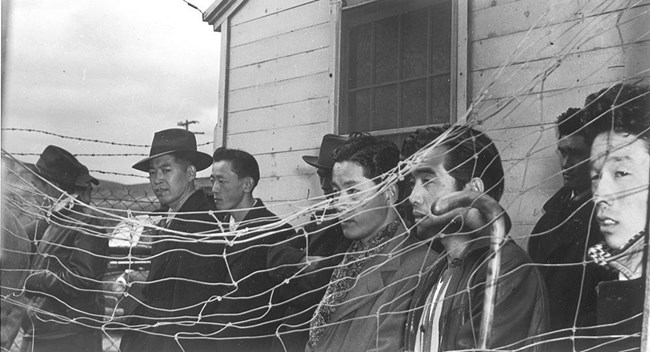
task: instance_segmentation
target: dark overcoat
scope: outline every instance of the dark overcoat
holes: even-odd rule
[[[275,247],[269,251],[269,267],[279,268],[273,272],[275,281],[280,285],[276,291],[284,312],[279,340],[274,341],[273,351],[303,351],[309,338],[309,323],[315,310],[323,295],[335,267],[340,263],[352,241],[345,238],[338,219],[324,221],[319,224],[316,219],[323,214],[315,214],[305,226],[305,233],[296,235],[290,240]],[[306,255],[324,257],[324,259],[311,264],[312,270],[306,273],[302,271],[305,265],[302,261]]]
[[[150,271],[143,289],[144,303],[136,308],[129,320],[130,328],[124,334],[120,347],[121,352],[149,352],[182,351],[179,344],[187,351],[213,350],[215,342],[208,339],[195,339],[202,334],[208,335],[217,328],[208,316],[217,306],[205,303],[212,298],[225,293],[229,282],[225,262],[223,258],[224,244],[208,240],[219,239],[215,234],[219,232],[218,222],[210,211],[216,210],[215,204],[200,191],[196,191],[184,203],[168,225],[164,225],[168,230],[159,233],[152,247],[152,257]],[[179,343],[174,338],[175,333],[179,338]]]
[[[41,239],[38,243],[31,267],[32,273],[25,282],[25,287],[28,297],[40,296],[45,297],[43,305],[35,312],[36,318],[31,319],[23,344],[33,340],[34,345],[28,347],[36,351],[63,348],[68,344],[67,350],[73,351],[80,350],[97,351],[101,350],[101,335],[97,329],[103,322],[105,300],[102,291],[101,283],[107,267],[108,237],[102,229],[97,217],[92,215],[90,209],[77,204],[71,209],[65,209],[50,216],[50,224],[44,232]],[[77,340],[79,335],[86,336]]]
[[[588,248],[603,240],[597,224],[592,219],[594,204],[590,201],[591,195],[589,191],[571,198],[572,190],[566,187],[561,189],[544,204],[544,214],[537,223],[529,240],[528,253],[535,263],[541,264],[538,269],[544,280],[548,292],[550,320],[549,328],[553,333],[546,336],[547,340],[557,340],[549,344],[548,349],[556,351],[573,351],[573,343],[569,337],[572,333],[572,327],[582,327],[591,326],[596,323],[597,288],[598,282],[615,279],[615,274],[600,266],[586,264],[589,260],[587,253]]]
[[[280,224],[280,219],[266,208],[261,200],[256,199],[255,205],[246,215],[230,238],[233,244],[226,247],[228,271],[232,276],[233,285],[218,305],[216,318],[222,325],[223,329],[214,335],[218,340],[216,351],[268,351],[272,343],[276,330],[282,319],[282,310],[276,303],[275,293],[276,281],[271,278],[273,268],[267,267],[268,251],[293,234],[293,230],[288,224]]]

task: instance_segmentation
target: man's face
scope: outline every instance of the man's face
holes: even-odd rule
[[[348,161],[335,163],[333,170],[333,189],[340,194],[337,207],[341,213],[340,219],[344,235],[347,239],[365,241],[390,222],[389,215],[392,210],[385,194],[377,192],[377,186],[374,182],[363,175],[363,169],[359,164]]]
[[[645,228],[647,214],[650,158],[646,142],[631,135],[616,133],[602,133],[594,139],[591,151],[591,168],[592,190],[596,207],[596,217],[601,231],[610,247],[619,248],[635,235]]]
[[[412,191],[409,200],[412,206],[414,219],[416,223],[417,233],[417,238],[424,239],[430,238],[439,233],[449,222],[448,218],[442,218],[432,214],[431,209],[432,205],[440,198],[458,190],[457,183],[445,168],[445,159],[448,154],[448,148],[444,146],[439,146],[430,151],[423,157],[421,161],[410,174]]]
[[[317,173],[319,177],[320,185],[323,192],[327,197],[327,198],[331,198],[334,192],[332,185],[332,169],[322,168],[318,168]]]
[[[211,177],[210,177],[212,184],[212,191],[217,210],[224,210],[241,209],[245,194],[245,184],[246,178],[241,178],[232,170],[232,166],[230,161],[223,160],[213,163]]]
[[[573,189],[587,189],[589,184],[589,146],[586,142],[584,136],[575,135],[569,136],[561,136],[558,142],[557,148],[561,156],[561,167],[563,175],[564,185]]]
[[[177,211],[193,191],[193,181],[195,177],[192,166],[178,161],[175,156],[171,154],[167,154],[153,159],[150,164],[149,173],[150,184],[161,205],[166,206]]]

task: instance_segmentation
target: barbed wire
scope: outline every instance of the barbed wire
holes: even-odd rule
[[[64,139],[76,140],[95,143],[113,145],[118,146],[122,146],[144,148],[149,148],[152,146],[149,144],[139,144],[125,143],[80,137],[66,135],[42,130],[38,129],[24,128],[12,128],[4,127],[0,129],[3,131],[11,131],[24,132],[37,133],[55,136]],[[199,147],[213,144],[212,140],[207,142],[199,143],[198,142],[197,147]],[[17,155],[40,155],[35,153],[11,153]],[[103,154],[89,154],[86,156],[113,156],[113,154],[101,155]],[[148,155],[146,154],[114,154],[119,156],[144,155]],[[76,155],[86,155],[84,154],[73,154]]]
[[[165,237],[156,236],[165,227],[159,223],[170,218],[189,223],[206,225],[206,221],[182,219],[177,213],[153,213],[157,205],[153,194],[95,191],[92,206],[76,202],[84,211],[75,210],[75,216],[85,216],[82,221],[72,216],[63,218],[52,215],[51,207],[63,200],[47,195],[31,182],[32,174],[16,172],[14,182],[5,185],[3,201],[26,217],[76,231],[92,237],[102,237],[120,244],[126,254],[91,254],[112,261],[113,271],[99,279],[91,279],[95,288],[71,287],[81,292],[98,292],[114,299],[106,305],[110,313],[98,315],[92,312],[82,311],[54,295],[28,289],[23,285],[11,288],[20,291],[2,295],[2,300],[36,313],[35,320],[43,322],[54,318],[62,324],[75,324],[101,330],[107,336],[126,329],[139,330],[148,335],[181,339],[201,339],[217,341],[254,338],[251,336],[222,336],[224,332],[234,329],[248,329],[261,327],[260,317],[269,317],[268,323],[278,324],[274,331],[262,336],[282,338],[295,331],[308,331],[309,327],[285,325],[283,318],[270,316],[272,309],[287,306],[292,300],[319,292],[331,283],[298,293],[290,299],[280,299],[278,293],[292,283],[308,276],[307,268],[314,262],[301,262],[263,269],[238,277],[229,261],[245,252],[267,249],[270,245],[257,242],[282,234],[288,224],[297,231],[296,237],[284,238],[272,245],[288,244],[297,237],[305,244],[315,232],[307,230],[313,223],[336,225],[352,211],[367,205],[375,194],[380,194],[390,186],[409,177],[418,161],[428,152],[441,145],[440,137],[388,172],[379,184],[372,184],[360,195],[363,201],[346,203],[343,198],[327,199],[323,196],[300,200],[278,202],[268,208],[292,205],[298,210],[253,230],[254,222],[242,222],[236,231],[231,231],[218,212],[204,213],[214,220],[215,232],[198,234],[167,230]],[[512,127],[507,120],[521,105],[539,101],[534,90],[564,64],[566,58],[610,29],[601,26],[603,18],[595,16],[581,20],[583,27],[550,62],[520,86],[515,87],[513,96],[497,103],[490,99],[490,89],[496,83],[511,84],[512,78],[524,71],[522,66],[507,73],[505,69],[517,63],[529,63],[530,51],[541,39],[535,39],[531,30],[541,28],[544,17],[537,18],[506,62],[499,66],[474,99],[468,120],[471,125],[486,126],[486,130],[503,139],[503,148],[526,145],[508,160],[513,162],[511,169],[544,151],[557,148],[554,142],[544,141],[540,137],[555,127],[553,122],[528,123]],[[148,263],[170,253],[179,256],[187,255],[225,261],[228,282],[207,282],[193,278],[193,273],[183,273],[148,281],[141,268],[147,269]],[[206,300],[177,307],[157,307],[140,294],[143,286],[163,284],[178,280],[188,285],[205,285],[214,289],[214,294]],[[84,315],[86,319],[72,318],[51,312],[18,299],[22,293],[41,294],[71,310]],[[259,292],[245,293],[242,288],[257,275],[288,268],[298,269],[292,275]],[[210,305],[225,301],[237,305],[248,299],[258,298],[265,295],[271,296],[260,306],[235,312],[217,313],[209,309]],[[158,253],[134,254],[136,245],[195,244],[203,249],[211,245],[223,245],[222,251],[206,252],[171,246]],[[431,266],[449,260],[446,252],[432,263],[421,261],[420,271],[406,276],[392,285],[403,285],[410,280],[421,282]],[[198,332],[163,333],[153,328],[181,325],[187,328],[205,325],[210,327],[211,335]],[[396,247],[384,255],[388,258],[406,258],[415,247],[432,245],[432,238],[410,246]],[[373,322],[405,311],[377,311],[360,317],[345,319],[326,325],[345,324],[357,319],[366,319]],[[530,348],[541,343],[533,340],[551,336],[552,332],[533,335],[519,345],[500,346],[506,348]],[[39,274],[28,268],[3,268],[3,276],[17,274],[29,278]],[[538,184],[525,186],[526,173],[523,173],[520,190],[515,199],[520,200],[534,192]],[[514,128],[531,128],[536,129],[509,140],[499,134]],[[124,309],[127,302],[146,307],[151,314],[145,315]],[[33,253],[31,246],[47,243],[29,239],[30,248],[11,250],[15,254],[27,256]],[[529,267],[545,265],[529,263],[518,267],[514,271],[501,274],[500,279],[519,273]],[[619,7],[603,0],[596,7],[605,13],[612,12]],[[416,224],[404,225],[404,230],[390,241],[400,242]],[[335,202],[347,210],[332,216],[326,215]],[[362,275],[370,275],[382,269],[380,264],[368,266]],[[580,267],[593,264],[589,259],[562,265]],[[569,329],[574,334],[560,339],[572,340],[582,328],[575,324]],[[68,269],[65,262],[53,259],[56,264],[65,268],[77,279],[84,278]],[[356,299],[362,299],[392,288],[381,287]],[[318,273],[336,269],[337,264],[332,263],[319,268]],[[85,225],[89,219],[102,225],[90,230]],[[76,154],[92,156],[128,156],[124,154]],[[313,305],[291,315],[295,317],[314,309]],[[592,78],[602,66],[593,69],[583,80]],[[641,2],[630,2],[622,11],[628,11]],[[613,335],[600,335],[592,338],[630,338]],[[475,287],[467,287],[453,297],[469,293]],[[561,174],[557,171],[539,182],[545,182]],[[20,231],[10,231],[10,237],[22,238]],[[217,289],[223,285],[234,289],[224,293]],[[128,319],[143,318],[144,322],[133,324]],[[551,33],[557,38],[571,32],[565,30],[560,33]],[[67,250],[77,250],[73,245],[60,245]],[[640,77],[631,76],[624,79],[646,79],[643,72]],[[53,134],[45,131],[24,129],[28,132]],[[546,236],[553,230],[547,230],[533,236]],[[113,143],[104,141],[80,139],[99,143]],[[295,328],[284,332],[281,327]],[[8,153],[12,155],[38,155],[30,154]],[[486,240],[484,236],[470,241]],[[64,138],[79,138],[52,134]],[[124,145],[143,147],[148,145]],[[147,154],[127,154],[143,156]]]

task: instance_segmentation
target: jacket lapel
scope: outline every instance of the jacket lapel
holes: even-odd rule
[[[388,254],[404,241],[404,235],[398,235],[385,247],[376,255],[370,261],[362,274],[358,277],[356,282],[352,289],[348,292],[344,301],[336,310],[331,318],[331,322],[340,321],[346,316],[358,309],[369,302],[375,300],[385,287],[390,279],[400,267],[401,260],[401,256],[389,259]],[[397,234],[404,233],[404,229],[400,226],[396,232]]]

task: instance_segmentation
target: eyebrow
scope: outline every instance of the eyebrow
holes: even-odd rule
[[[436,174],[436,172],[433,167],[427,164],[427,165],[416,166],[414,170],[410,173],[415,174]]]

